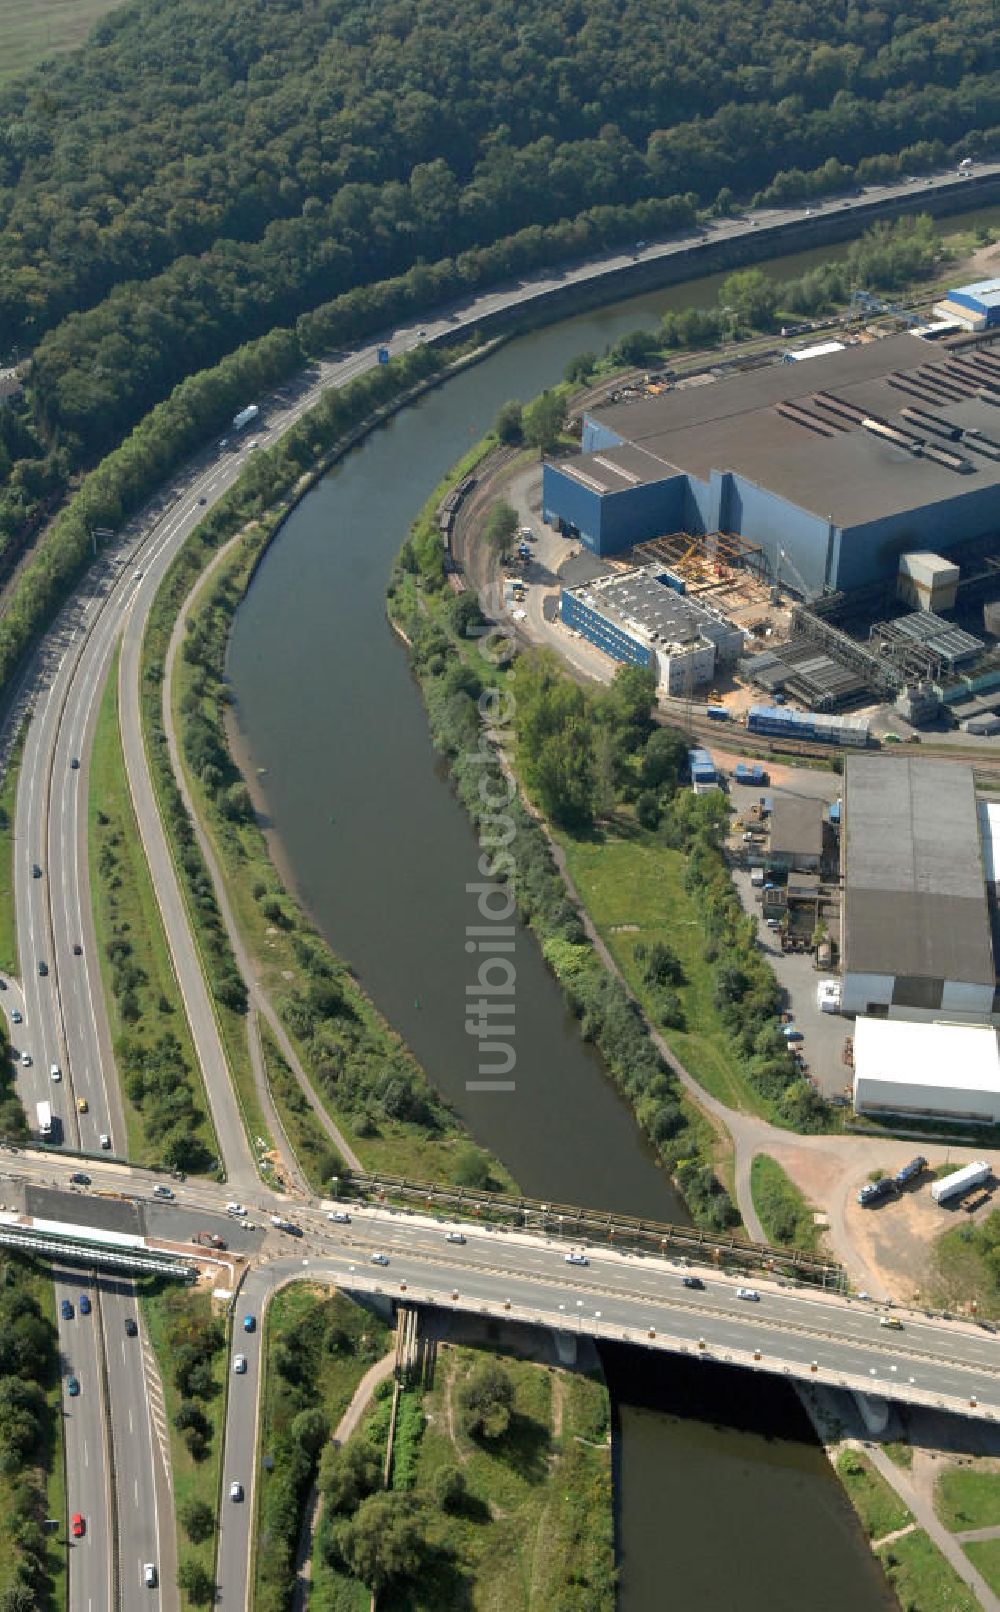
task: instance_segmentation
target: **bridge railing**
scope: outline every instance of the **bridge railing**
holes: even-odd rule
[[[420,1213],[439,1213],[533,1232],[570,1241],[610,1245],[639,1252],[665,1254],[728,1269],[765,1271],[834,1290],[845,1290],[847,1283],[843,1265],[816,1254],[754,1242],[735,1234],[642,1219],[575,1206],[459,1186],[421,1181],[392,1175],[345,1170],[331,1181],[335,1196],[369,1202],[392,1204]]]

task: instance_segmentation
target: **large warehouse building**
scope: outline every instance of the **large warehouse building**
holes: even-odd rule
[[[860,1113],[885,1113],[993,1124],[1000,1122],[1000,1063],[996,1031],[988,1026],[889,1022],[859,1017],[854,1028],[854,1109]]]
[[[988,535],[1000,528],[1000,350],[989,338],[947,347],[905,333],[789,364],[780,364],[637,401],[594,408],[584,419],[581,456],[543,466],[543,518],[604,556],[674,532],[734,534],[763,549],[773,578],[802,593],[851,588],[895,576],[902,552],[925,550],[944,555],[958,541]]]
[[[941,1020],[988,1023],[993,1010],[996,977],[980,828],[971,767],[908,757],[848,757],[842,819],[843,907],[843,1013],[886,1019]]]

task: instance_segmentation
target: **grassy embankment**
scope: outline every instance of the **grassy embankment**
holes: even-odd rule
[[[28,6],[22,0],[0,0],[0,39],[3,43],[0,59],[0,85],[26,72],[45,58],[74,49],[83,44],[93,24],[114,7],[118,0],[39,0]]]
[[[14,879],[13,860],[15,808],[18,782],[27,726],[25,721],[14,744],[9,765],[0,788],[0,971],[16,976],[19,970],[18,950],[14,901]]]
[[[820,1252],[821,1230],[815,1223],[813,1208],[780,1165],[768,1155],[756,1154],[751,1162],[751,1190],[754,1204],[769,1242],[789,1246],[811,1253]]]
[[[478,1348],[446,1346],[439,1351],[431,1390],[407,1390],[401,1397],[393,1466],[393,1492],[415,1520],[420,1543],[410,1578],[393,1585],[393,1605],[419,1604],[425,1612],[450,1612],[459,1603],[479,1612],[501,1607],[507,1612],[562,1605],[565,1594],[596,1612],[611,1612],[615,1602],[608,1397],[602,1382]],[[336,1520],[327,1508],[318,1530],[313,1559],[311,1605],[315,1612],[343,1612],[368,1607],[368,1593],[340,1560],[334,1540],[349,1510]],[[461,1392],[476,1368],[491,1360],[499,1364],[514,1389],[509,1429],[494,1440],[465,1432]],[[381,1403],[353,1437],[384,1447],[387,1405]]]
[[[259,1473],[257,1485],[257,1541],[254,1587],[254,1612],[283,1612],[293,1569],[302,1509],[313,1482],[322,1449],[343,1415],[368,1367],[394,1347],[393,1335],[383,1321],[342,1293],[298,1281],[275,1295],[266,1312],[260,1448],[267,1450],[274,1462],[272,1471]]]
[[[938,1236],[933,1250],[932,1273],[928,1286],[930,1300],[943,1308],[972,1310],[979,1317],[1000,1320],[1000,1211],[994,1210],[983,1221],[970,1221],[963,1216],[960,1221]],[[953,1167],[949,1166],[947,1173],[952,1173]]]
[[[703,924],[695,901],[685,888],[686,857],[629,822],[620,838],[611,828],[597,840],[578,840],[565,834],[558,835],[572,880],[594,924],[636,996],[648,1008],[650,995],[633,952],[637,942],[667,941],[682,965],[683,977],[676,987],[682,1003],[687,1028],[663,1031],[665,1040],[702,1087],[729,1106],[770,1119],[773,1109],[744,1076],[733,1054],[731,1039],[715,1006],[711,969],[705,958]]]
[[[977,1612],[978,1603],[923,1529],[914,1528],[909,1532],[881,1546],[875,1553],[890,1580],[902,1606],[913,1612]],[[900,1529],[909,1529],[914,1521],[912,1513],[861,1451],[845,1448],[837,1459],[836,1469],[870,1539],[875,1543]]]
[[[206,1290],[194,1291],[164,1284],[160,1289],[151,1284],[140,1290],[144,1320],[156,1355],[164,1391],[178,1541],[178,1566],[193,1557],[214,1580],[215,1554],[215,1525],[207,1535],[192,1539],[184,1525],[189,1506],[209,1507],[213,1519],[218,1513],[225,1409],[229,1378],[228,1323],[213,1316],[211,1298]],[[181,1592],[181,1605],[184,1609],[194,1604]],[[187,1369],[194,1363],[190,1375],[182,1376],[181,1359]],[[176,1426],[179,1412],[183,1427]]]
[[[195,1121],[187,1133],[208,1160],[218,1155],[217,1144],[187,1022],[135,816],[124,765],[118,716],[118,654],[110,669],[95,728],[88,801],[88,852],[99,965],[112,1034],[123,1075],[122,1094],[128,1138],[112,1140],[134,1162],[148,1164],[162,1162],[162,1148],[150,1135],[144,1109],[131,1100],[127,1066],[134,1065],[167,1034],[175,1039],[179,1052],[171,1079],[175,1084],[180,1066],[186,1067]],[[114,948],[128,946],[128,952],[113,963]]]
[[[998,1526],[1000,1522],[1000,1470],[985,1470],[978,1466],[972,1468],[958,1467],[946,1472],[939,1478],[935,1488],[934,1503],[938,1515],[949,1530],[957,1533]],[[968,1542],[963,1546],[971,1561],[996,1594],[1000,1594],[1000,1538]]]

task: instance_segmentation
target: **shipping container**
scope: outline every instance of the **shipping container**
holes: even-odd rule
[[[709,719],[720,721],[724,721],[729,720],[729,711],[723,706],[713,706],[707,706],[707,715]]]
[[[260,410],[258,405],[252,404],[239,411],[234,417],[232,423],[232,430],[241,431],[259,416]]]
[[[942,1203],[963,1195],[974,1188],[983,1184],[991,1177],[991,1165],[987,1161],[981,1160],[973,1162],[959,1170],[933,1183],[931,1187],[931,1196],[936,1203]]]

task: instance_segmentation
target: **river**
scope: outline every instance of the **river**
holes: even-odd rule
[[[715,276],[626,301],[532,332],[422,400],[371,437],[305,499],[270,547],[235,621],[228,661],[243,759],[259,770],[278,861],[334,949],[353,964],[366,988],[479,1139],[496,1152],[528,1194],[663,1219],[683,1214],[675,1195],[591,1050],[584,1046],[530,935],[517,936],[515,1091],[470,1094],[465,1083],[475,1075],[474,1044],[465,1031],[466,986],[474,979],[464,942],[478,915],[465,885],[478,879],[475,836],[431,750],[421,698],[383,611],[387,576],[414,514],[444,473],[490,425],[504,400],[533,398],[582,350],[602,351],[628,331],[653,324],[664,309],[712,303],[721,277]],[[770,1429],[788,1433],[787,1442],[771,1443],[757,1431],[719,1431],[697,1417],[680,1423],[649,1407],[657,1395],[644,1392],[635,1408],[631,1370],[611,1372],[619,1425],[621,1612],[650,1612],[663,1606],[766,1612],[807,1602],[815,1612],[880,1612],[893,1603],[847,1504],[803,1430],[797,1400],[783,1384],[766,1396]],[[844,250],[831,248],[774,261],[766,270],[785,279]]]

